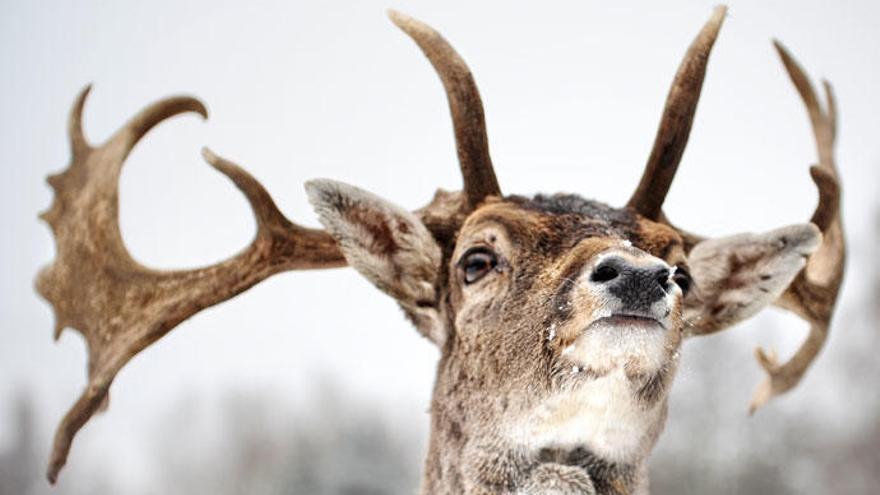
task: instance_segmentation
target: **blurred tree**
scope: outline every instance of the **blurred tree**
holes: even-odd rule
[[[11,405],[14,410],[13,419],[14,423],[13,432],[13,439],[10,446],[0,452],[0,495],[17,495],[26,493],[33,478],[31,474],[37,464],[35,443],[36,439],[33,417],[33,406],[29,396],[24,393],[20,393]]]
[[[202,443],[203,434],[193,433],[190,427],[201,415],[198,404],[191,401],[182,405],[167,418],[161,429],[172,434],[161,436],[157,443],[162,460],[162,493],[199,493],[264,495],[285,494],[330,495],[374,495],[416,493],[420,476],[423,441],[415,428],[404,422],[391,425],[386,412],[344,396],[331,384],[321,380],[306,408],[292,410],[281,406],[271,395],[250,392],[232,393],[221,402],[219,424],[207,434],[212,439]],[[186,437],[198,437],[196,449],[180,445]]]

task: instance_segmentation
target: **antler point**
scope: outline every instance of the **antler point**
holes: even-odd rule
[[[401,12],[391,8],[386,10],[387,17],[397,26],[401,29],[406,30],[406,28],[417,22],[415,19]]]
[[[52,221],[51,220],[52,215],[51,214],[51,209],[48,209],[38,214],[38,218],[46,223],[51,225]]]
[[[762,407],[772,398],[776,395],[773,391],[770,377],[766,377],[757,387],[749,404],[749,410],[748,412],[749,416],[753,416],[756,411]]]
[[[208,146],[203,146],[200,151],[202,156],[204,160],[213,165],[215,161],[219,158]]]
[[[209,114],[207,108],[204,103],[199,100],[199,99],[194,97],[190,97],[194,105],[193,111],[201,116],[205,120],[209,119]]]

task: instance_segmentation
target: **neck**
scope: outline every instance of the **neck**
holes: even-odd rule
[[[431,408],[431,434],[421,490],[423,494],[452,494],[469,493],[487,494],[541,493],[543,487],[573,480],[572,489],[560,493],[592,493],[599,495],[647,494],[646,460],[665,422],[666,405],[665,394],[660,393],[652,405],[619,404],[630,412],[605,410],[601,415],[592,400],[609,394],[592,389],[603,386],[600,379],[563,394],[536,391],[529,397],[503,393],[504,387],[472,387],[479,378],[459,373],[454,366],[445,367],[441,364]],[[534,427],[535,410],[545,411],[553,408],[553,416],[564,411],[574,415],[563,419],[556,427],[562,435],[534,437],[511,432]],[[598,439],[620,440],[619,435],[639,437],[637,448],[626,455],[617,455]],[[640,409],[646,417],[631,417],[634,409]],[[616,401],[602,402],[613,409]],[[628,383],[638,390],[641,383]],[[558,402],[559,397],[567,397],[564,403]]]
[[[647,494],[647,468],[645,458],[633,463],[612,462],[595,454],[583,446],[544,448],[531,452],[490,434],[477,438],[471,437],[459,423],[446,415],[439,417],[435,414],[432,420],[432,431],[421,490],[422,495],[472,494],[493,495],[531,493],[543,493],[540,483],[550,482],[548,487],[557,483],[549,478],[555,475],[566,482],[578,476],[590,482],[572,490],[559,493],[607,495],[628,495]]]

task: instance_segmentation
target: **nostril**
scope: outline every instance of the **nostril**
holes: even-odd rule
[[[668,292],[673,282],[669,279],[672,275],[672,271],[666,268],[662,268],[654,274],[654,279],[663,291],[664,292]]]
[[[610,263],[605,262],[601,264],[595,268],[591,276],[591,280],[595,282],[607,282],[612,280],[616,278],[619,274],[618,269]]]
[[[669,277],[670,279],[670,270],[665,268],[660,268],[655,274],[655,279],[658,284],[665,290],[668,286],[670,282]]]

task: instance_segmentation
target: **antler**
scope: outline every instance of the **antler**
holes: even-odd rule
[[[118,180],[123,162],[136,143],[153,127],[167,118],[186,112],[194,112],[207,119],[207,113],[202,103],[191,97],[166,98],[147,106],[102,145],[94,147],[87,142],[82,129],[82,112],[90,87],[86,87],[79,95],[71,111],[68,127],[72,153],[71,163],[66,170],[46,179],[56,194],[51,208],[40,216],[50,225],[56,240],[57,260],[41,271],[36,281],[36,289],[53,307],[55,315],[55,339],[66,326],[78,330],[86,340],[89,356],[87,387],[63,419],[56,432],[47,475],[53,484],[66,460],[74,435],[105,402],[114,377],[131,358],[189,317],[203,309],[229,299],[271,275],[288,270],[342,267],[347,263],[332,237],[323,231],[303,228],[285,218],[261,184],[244,170],[204,149],[203,156],[208,163],[231,179],[249,201],[257,222],[256,237],[246,249],[229,259],[212,266],[186,271],[157,271],[146,268],[132,258],[125,247],[118,227]]]
[[[727,11],[726,6],[718,6],[690,46],[678,69],[670,89],[652,150],[639,184],[627,204],[643,216],[653,220],[659,220],[662,216],[662,206],[675,174],[687,143],[700,95],[710,53],[719,32]]]
[[[810,324],[810,334],[795,354],[787,363],[779,364],[773,354],[757,348],[756,357],[769,376],[757,387],[750,404],[751,413],[771,399],[795,387],[824,344],[842,280],[845,260],[845,247],[840,214],[840,185],[833,154],[836,130],[836,107],[830,84],[823,80],[827,107],[824,111],[810,82],[795,60],[779,42],[774,42],[785,67],[808,110],[817,146],[819,163],[811,167],[810,172],[819,192],[819,203],[811,219],[823,233],[822,244],[776,304],[795,313]],[[662,205],[673,179],[687,142],[699,98],[709,56],[726,13],[725,6],[719,6],[692,43],[680,66],[672,84],[652,151],[641,180],[627,205],[645,217],[671,225],[662,210]],[[705,238],[674,227],[681,233],[688,250]]]
[[[494,171],[490,156],[482,102],[475,82],[470,70],[464,61],[454,49],[436,30],[417,20],[390,9],[388,15],[393,22],[416,42],[432,65],[443,83],[447,96],[453,123],[460,167],[463,177],[463,188],[469,209],[473,209],[489,195],[500,196],[501,192]]]
[[[845,263],[845,241],[842,228],[840,205],[841,187],[833,153],[836,135],[836,106],[831,85],[823,80],[826,102],[824,111],[809,80],[799,65],[781,43],[775,40],[774,44],[788,73],[807,109],[817,146],[818,164],[810,167],[810,173],[818,191],[819,201],[810,220],[823,234],[822,243],[807,261],[805,268],[801,271],[775,304],[796,314],[810,324],[810,332],[796,353],[784,364],[779,363],[774,353],[756,348],[756,358],[768,376],[756,387],[748,410],[752,414],[771,399],[788,391],[797,385],[824,345],[842,281]],[[679,230],[682,234],[688,249],[705,238]],[[713,332],[694,328],[694,336]],[[669,223],[661,211],[660,221]]]
[[[766,353],[760,348],[756,348],[756,357],[768,376],[757,388],[750,403],[750,414],[772,399],[797,385],[824,345],[842,281],[845,262],[845,246],[840,209],[841,189],[833,152],[836,136],[836,105],[831,85],[824,80],[825,106],[824,110],[809,80],[799,65],[781,43],[773,41],[788,73],[807,109],[817,146],[818,164],[811,167],[810,172],[819,194],[819,201],[810,221],[822,230],[823,240],[819,248],[810,258],[804,268],[776,304],[798,315],[810,324],[810,331],[805,341],[787,363],[779,364],[773,352]]]

